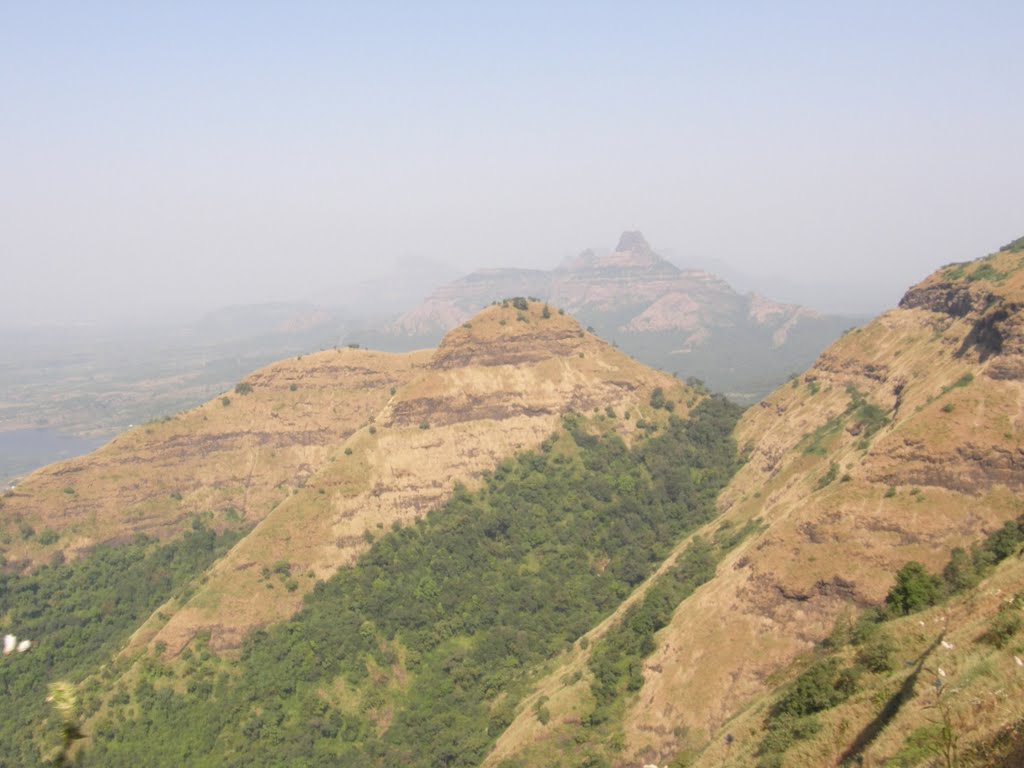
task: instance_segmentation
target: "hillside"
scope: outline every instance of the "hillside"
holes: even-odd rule
[[[500,740],[488,764],[527,765],[588,754],[619,764],[769,765],[774,756],[760,747],[768,696],[802,667],[791,667],[830,636],[837,619],[883,604],[899,569],[913,560],[935,574],[947,564],[952,548],[969,546],[1024,513],[1019,493],[1024,477],[1021,305],[1024,294],[1021,241],[980,261],[946,267],[908,291],[898,308],[840,339],[804,374],[745,412],[735,434],[747,461],[718,499],[720,515],[703,533],[755,521],[764,528],[724,556],[716,577],[678,605],[642,655],[642,671],[611,725],[586,719],[594,706],[593,651],[578,650],[538,685],[534,697],[543,697],[550,719],[543,725],[525,709]],[[851,748],[858,730],[880,714],[869,692],[856,697],[860,708],[832,718],[814,749],[783,765],[830,765]],[[954,643],[971,648],[970,637],[999,608],[992,584],[985,582],[948,610],[961,617]],[[1000,729],[1020,727],[1021,707],[1004,706],[973,718],[960,735],[963,750],[995,736]],[[911,732],[898,726],[879,746],[870,765],[899,750]],[[992,578],[1010,595],[1020,589],[1018,565],[1008,565]],[[906,659],[917,658],[938,635],[925,624],[916,646],[907,641]],[[957,710],[966,713],[971,699],[959,694]],[[1008,681],[1016,672],[999,659]]]
[[[4,626],[41,635],[67,631],[62,605],[78,600],[86,627],[111,621],[76,575],[100,571],[116,593],[123,589],[109,569],[142,567],[139,562],[171,559],[184,532],[190,562],[199,562],[227,544],[231,548],[189,575],[140,587],[126,573],[123,586],[139,596],[101,644],[68,657],[73,679],[116,641],[120,646],[113,679],[104,671],[102,690],[130,690],[151,672],[154,657],[176,670],[196,653],[234,658],[255,629],[290,618],[314,586],[341,577],[379,535],[389,540],[462,488],[472,491],[503,462],[569,433],[563,420],[579,413],[602,428],[620,452],[647,441],[671,419],[685,418],[707,395],[639,364],[545,305],[519,299],[490,307],[446,336],[439,349],[397,356],[349,348],[284,361],[247,376],[234,390],[193,411],[131,431],[93,454],[40,470],[4,499],[5,555],[11,582]],[[612,529],[611,506],[581,556],[605,562],[591,576],[604,586],[588,600],[610,609],[633,578],[659,560],[654,520],[627,531]],[[638,536],[642,561],[635,562],[607,542]],[[9,664],[10,684],[30,696],[29,683]],[[99,678],[91,677],[89,708],[113,705],[95,693]],[[47,606],[40,615],[18,601],[32,593]],[[604,486],[604,479],[579,488],[589,494]],[[597,614],[587,613],[573,624],[584,628]],[[18,737],[19,754],[31,754],[32,747]],[[681,520],[666,519],[657,526],[679,527]],[[79,584],[69,596],[60,584]],[[23,720],[12,712],[7,728]],[[113,601],[128,608],[127,595]],[[648,482],[639,474],[629,483]]]
[[[0,685],[31,705],[0,710],[0,736],[24,765],[35,755],[72,756],[83,765],[146,765],[597,766],[1011,765],[1024,753],[1024,559],[1024,420],[1024,245],[1019,241],[982,260],[947,266],[908,291],[899,307],[836,341],[810,368],[746,411],[630,359],[546,304],[519,299],[494,304],[447,334],[438,349],[397,356],[351,348],[279,363],[245,378],[235,392],[165,423],[137,430],[95,454],[35,473],[4,505],[7,534],[1,629],[39,638],[39,650],[0,665]],[[266,435],[305,386],[311,424],[320,408],[334,426],[316,445],[289,415],[281,465],[247,443],[203,454],[211,435]],[[45,719],[40,686],[57,678],[74,705]],[[224,479],[223,508],[202,484],[182,485],[199,472]],[[252,465],[251,484],[238,484],[238,472]]]
[[[600,256],[590,249],[553,270],[501,269],[480,270],[435,290],[424,302],[403,314],[381,334],[364,333],[356,335],[388,348],[433,344],[442,334],[494,300],[509,295],[537,296],[568,312],[636,358],[655,367],[702,379],[715,391],[724,392],[738,402],[752,402],[785,380],[789,374],[805,369],[827,345],[857,321],[847,318],[824,316],[805,307],[777,303],[756,294],[741,295],[715,275],[699,270],[678,268],[655,253],[639,232],[625,232],[612,253]]]

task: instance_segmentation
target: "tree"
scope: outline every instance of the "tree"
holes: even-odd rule
[[[929,573],[921,563],[914,561],[910,561],[897,572],[895,586],[891,589],[886,598],[886,603],[890,609],[899,615],[906,615],[928,607],[934,605],[940,597],[940,583],[938,579]]]

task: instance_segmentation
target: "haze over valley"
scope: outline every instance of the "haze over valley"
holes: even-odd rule
[[[0,280],[0,767],[373,768],[1018,768],[1024,764],[1024,212],[1019,3],[923,4],[324,3],[9,5],[0,7]]]

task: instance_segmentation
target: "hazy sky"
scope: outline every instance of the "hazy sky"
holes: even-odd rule
[[[423,258],[462,270],[488,265],[550,266],[587,246],[612,246],[623,228],[636,228],[681,266],[719,260],[741,273],[777,276],[796,284],[841,286],[847,309],[896,301],[904,288],[942,263],[981,255],[1024,233],[1024,66],[1020,54],[1024,2],[675,3],[307,2],[0,2],[0,250],[3,286],[0,323],[103,319],[114,315],[307,296]]]

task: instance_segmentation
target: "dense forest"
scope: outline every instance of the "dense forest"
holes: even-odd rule
[[[76,683],[85,747],[72,752],[74,764],[104,766],[477,765],[514,713],[519,699],[544,662],[570,646],[652,572],[684,534],[714,516],[714,499],[737,466],[731,434],[739,409],[720,398],[708,398],[685,420],[674,417],[630,448],[608,426],[606,417],[566,417],[563,428],[539,449],[505,461],[473,492],[459,487],[448,502],[411,526],[380,532],[356,565],[319,584],[294,619],[251,635],[236,661],[212,655],[201,635],[174,661],[144,656],[129,671],[106,664],[134,626],[211,561],[223,543],[201,526],[182,542],[158,547],[146,542],[97,552],[77,565],[44,568],[30,576],[7,576],[4,593],[11,627],[40,640],[38,653],[4,660],[4,744],[17,744],[19,766],[41,762],[40,748],[59,743],[59,717],[50,717],[49,735],[38,728],[47,681],[62,677]],[[708,572],[706,558],[696,559],[701,578]]]
[[[54,562],[27,575],[0,573],[0,610],[4,631],[32,641],[31,652],[0,658],[0,766],[32,766],[43,760],[57,761],[62,753],[64,722],[46,703],[48,684],[60,679],[78,683],[109,661],[143,620],[173,595],[185,596],[194,577],[206,569],[235,543],[242,533],[230,532],[218,535],[196,519],[190,532],[178,541],[162,545],[141,536],[126,545],[101,547],[75,563]],[[98,704],[101,685],[95,679],[81,691],[84,702]]]

